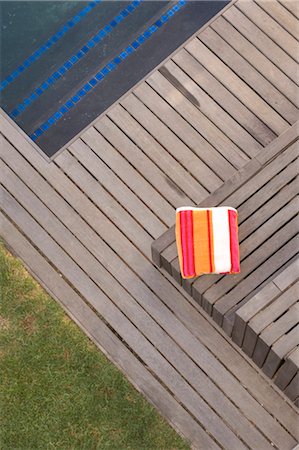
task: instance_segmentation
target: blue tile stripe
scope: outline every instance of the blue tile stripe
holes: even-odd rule
[[[41,46],[0,83],[0,92],[4,90],[8,85],[14,81],[32,65],[36,61],[47,51],[61,39],[65,34],[85,17],[88,13],[92,11],[95,6],[103,0],[93,0],[85,7],[74,16],[65,24],[52,36]]]
[[[114,58],[93,77],[77,91],[77,93],[62,105],[59,110],[54,113],[48,120],[43,123],[34,131],[30,137],[34,142],[65,115],[70,110],[87,95],[92,91],[94,87],[104,79],[108,74],[114,70],[133,53],[145,42],[149,39],[173,17],[187,2],[187,0],[181,0],[177,3],[160,17],[155,23],[150,26],[135,40],[118,55]]]
[[[135,0],[121,11],[104,27],[98,31],[98,33],[88,40],[76,54],[72,56],[66,61],[27,97],[11,111],[10,116],[13,119],[17,117],[22,113],[40,97],[60,79],[64,76],[65,73],[72,69],[75,64],[80,61],[94,48],[122,22],[127,17],[134,12],[143,0]]]

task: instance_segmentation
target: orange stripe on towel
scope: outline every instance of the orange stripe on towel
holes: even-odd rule
[[[206,273],[210,273],[210,262],[208,229],[207,212],[203,210],[193,210],[193,222],[194,244],[195,268],[196,274]]]

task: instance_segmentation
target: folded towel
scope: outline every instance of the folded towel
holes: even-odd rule
[[[201,208],[184,207],[176,209],[176,240],[179,258],[181,273],[183,278],[192,278],[202,274],[215,273],[221,274],[236,273],[240,272],[237,213],[236,209],[229,207]]]

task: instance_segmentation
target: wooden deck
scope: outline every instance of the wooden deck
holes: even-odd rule
[[[289,131],[298,118],[297,55],[297,4],[291,1],[248,1],[238,0],[216,20],[110,110],[49,164],[2,113],[0,127],[1,235],[7,244],[22,260],[32,273],[78,324],[175,428],[198,449],[293,449],[298,442],[298,416],[295,406],[280,389],[282,385],[289,386],[282,367],[276,386],[218,326],[195,301],[166,273],[157,268],[151,261],[151,244],[173,225],[175,207],[199,204],[233,177],[250,176],[246,167],[262,155],[266,146],[273,145]],[[296,359],[291,353],[285,363],[293,364]]]

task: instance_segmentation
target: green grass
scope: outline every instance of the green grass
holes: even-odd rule
[[[17,259],[11,256],[0,242],[0,449],[4,450],[91,449],[189,449],[188,444],[177,435],[174,431],[82,332],[65,314],[58,304],[45,293],[42,289],[31,277]]]

